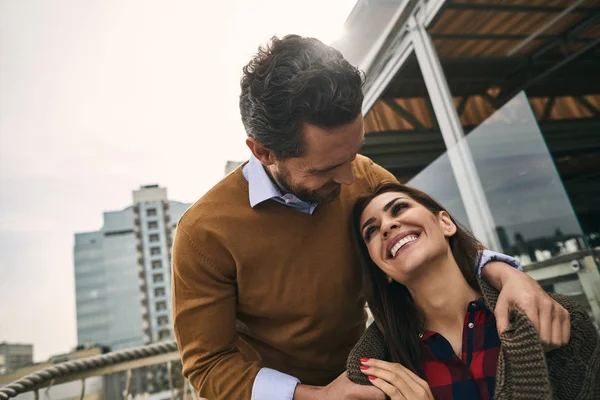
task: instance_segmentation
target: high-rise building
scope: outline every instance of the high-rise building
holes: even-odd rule
[[[173,241],[174,229],[177,223],[183,214],[191,204],[187,204],[168,200],[166,188],[161,188],[156,185],[149,185],[133,192],[134,206],[134,228],[136,239],[137,258],[139,282],[139,289],[141,296],[142,315],[144,322],[144,336],[145,344],[171,338],[173,321],[171,315],[171,250]]]
[[[2,342],[0,345],[0,374],[4,374],[12,372],[18,369],[33,364],[33,345],[29,344],[22,344]]]
[[[133,192],[133,205],[121,211],[104,212],[104,225],[99,231],[75,234],[74,254],[78,344],[99,344],[107,346],[114,350],[145,344],[169,338],[172,334],[170,279],[171,247],[175,224],[190,205],[168,200],[167,190],[156,185],[147,185]]]

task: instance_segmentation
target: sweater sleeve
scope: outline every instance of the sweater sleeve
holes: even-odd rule
[[[183,365],[183,374],[202,397],[213,399],[250,399],[254,380],[262,366],[256,361],[250,361],[240,350],[243,346],[236,330],[236,292],[235,269],[233,260],[224,260],[218,263],[205,254],[205,250],[197,245],[186,231],[179,226],[176,233],[173,248],[173,270],[172,283],[174,332],[177,340]],[[213,248],[209,243],[205,248]]]
[[[561,400],[577,398],[586,399],[600,399],[600,338],[597,331],[588,314],[582,307],[569,297],[561,294],[555,293],[551,296],[569,312],[571,323],[571,335],[569,343],[565,346],[547,353],[548,369],[553,390],[554,398]]]

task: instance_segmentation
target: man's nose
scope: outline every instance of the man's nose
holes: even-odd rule
[[[348,164],[340,167],[336,173],[334,177],[334,181],[340,184],[346,185],[350,185],[355,182],[355,177],[354,173],[352,169],[352,164],[348,162]]]

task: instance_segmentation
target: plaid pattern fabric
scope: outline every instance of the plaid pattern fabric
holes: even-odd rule
[[[485,306],[483,299],[470,302],[465,316],[462,343],[462,357],[460,358],[455,354],[450,343],[440,334],[430,331],[424,332],[420,338],[423,367],[428,383],[435,398],[440,400],[457,399],[465,400],[472,399],[478,399],[485,400],[494,398],[498,358],[500,349],[500,342],[496,327],[495,317]]]

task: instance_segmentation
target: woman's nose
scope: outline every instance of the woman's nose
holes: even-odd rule
[[[395,222],[393,222],[386,225],[383,231],[383,237],[386,239],[393,229],[397,229],[398,228],[398,224]]]

